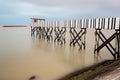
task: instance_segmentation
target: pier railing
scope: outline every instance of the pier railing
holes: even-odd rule
[[[40,37],[38,38],[43,38],[49,40],[47,41],[53,40],[53,41],[58,43],[61,44],[61,45],[66,43],[65,37],[66,33],[66,28],[69,28],[70,41],[69,45],[72,46],[78,45],[80,49],[85,49],[86,45],[85,40],[86,40],[86,36],[85,36],[87,32],[87,29],[95,29],[95,38],[96,42],[95,44],[94,53],[98,53],[102,48],[106,47],[109,51],[111,54],[115,59],[120,58],[120,18],[114,17],[116,18],[98,18],[88,19],[72,20],[58,21],[54,21],[48,22],[44,20],[46,19],[40,19],[32,18],[31,29],[31,33],[32,37],[33,35],[37,37],[38,36]],[[115,30],[115,34],[114,32],[111,36],[108,37],[110,38],[106,38],[106,37],[102,31],[103,30]],[[112,41],[115,40],[115,47],[111,44],[111,40]],[[102,44],[99,43],[101,40]],[[54,38],[52,37],[54,36]],[[53,34],[54,32],[54,35]]]

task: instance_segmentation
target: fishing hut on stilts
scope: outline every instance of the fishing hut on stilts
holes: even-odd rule
[[[45,28],[44,30],[45,26],[45,19],[33,18],[31,18],[31,23],[32,21],[31,26],[31,36],[33,36],[38,37],[39,35],[39,39],[40,38],[45,36]]]

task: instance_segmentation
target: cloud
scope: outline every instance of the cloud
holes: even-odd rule
[[[53,6],[56,5],[56,6],[59,5],[65,5],[78,4],[78,3],[81,4],[86,4],[87,2],[87,4],[91,3],[95,3],[98,1],[94,0],[7,0],[6,2],[14,3],[19,2],[25,2],[35,4],[48,6],[49,5]],[[5,0],[0,0],[3,1],[5,2]]]
[[[120,7],[120,0],[100,0],[101,2],[99,3],[106,5],[114,7]]]
[[[48,17],[52,16],[52,17],[56,16],[60,17],[59,16],[63,17],[63,16],[65,17],[66,16],[79,15],[77,14],[81,15],[86,13],[90,13],[94,11],[94,9],[95,11],[97,6],[87,5],[89,6],[80,5],[82,6],[76,6],[78,5],[74,6],[69,6],[71,5],[67,6],[66,5],[62,6],[59,6],[61,5],[54,7],[56,6],[46,6],[36,5],[29,2],[30,3],[24,2],[18,2],[20,1],[13,3],[12,4],[12,0],[10,3],[10,0],[8,2],[4,2],[4,5],[0,5],[2,6],[0,9],[0,15],[17,15],[32,16],[39,16],[37,15],[46,16],[50,16]],[[88,8],[93,7],[90,9]],[[1,8],[4,7],[4,9]]]
[[[91,5],[97,5],[95,4],[99,5],[104,4],[104,5],[115,6],[120,6],[120,0],[1,0],[2,2],[11,3],[19,3],[23,2],[21,3],[25,2],[39,5],[40,6],[60,6],[65,5],[63,6],[67,5],[65,6],[72,5],[86,5],[84,6]]]
[[[37,6],[27,3],[21,3],[23,2],[19,3],[7,3],[9,2],[5,3],[4,1],[4,4],[0,3],[0,15],[38,15],[39,14],[38,11],[39,11]]]
[[[120,6],[120,0],[7,0],[10,1],[15,1],[24,2],[31,3],[39,5],[50,6],[61,6],[65,5],[63,6],[67,5],[65,6],[72,5],[86,5],[84,6],[91,5],[97,5],[95,4],[99,5],[103,4],[111,6]]]
[[[0,18],[3,19],[12,20],[10,19],[14,18],[14,20],[18,20],[27,19],[28,21],[28,18],[35,17],[45,18],[49,20],[53,20],[72,19],[89,18],[98,17],[111,17],[116,16],[114,17],[119,17],[120,11],[119,12],[120,6],[120,1],[118,0],[0,0]]]

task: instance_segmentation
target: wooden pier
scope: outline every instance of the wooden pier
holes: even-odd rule
[[[58,21],[48,22],[44,20],[46,19],[42,19],[30,18],[32,19],[31,32],[31,36],[38,37],[41,39],[46,39],[48,41],[52,41],[61,45],[66,44],[66,38],[65,36],[69,35],[67,34],[66,33],[67,28],[69,28],[70,41],[69,45],[74,47],[77,46],[81,49],[85,49],[87,45],[86,44],[86,39],[87,29],[95,29],[95,44],[94,51],[93,51],[95,54],[100,52],[104,47],[106,47],[112,56],[116,59],[120,58],[120,18],[116,18],[116,17],[114,18],[102,18],[86,19],[74,20]],[[112,35],[107,38],[102,31],[103,30],[113,30],[115,31]],[[115,40],[115,45],[113,45],[112,46],[111,41]],[[100,43],[101,41],[101,45]]]

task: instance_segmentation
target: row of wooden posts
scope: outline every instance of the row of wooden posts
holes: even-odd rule
[[[120,58],[120,18],[104,18],[88,19],[74,20],[58,21],[50,22],[46,22],[45,19],[32,18],[31,30],[31,34],[33,37],[33,35],[37,37],[39,36],[39,38],[47,39],[48,41],[52,40],[57,43],[61,44],[61,45],[66,43],[65,37],[66,33],[66,28],[69,28],[70,37],[70,41],[69,45],[72,46],[78,45],[80,49],[85,49],[86,47],[85,40],[88,27],[90,29],[92,29],[90,28],[95,29],[95,38],[96,42],[95,46],[94,53],[98,53],[102,48],[106,47],[114,58],[116,59]],[[102,31],[104,29],[111,30],[115,30],[115,34],[114,32],[109,38],[106,38]],[[114,40],[115,38],[115,44],[116,42],[115,48],[111,43],[111,41]],[[101,39],[102,44],[99,44],[99,43]],[[52,34],[54,32],[54,36],[55,36],[53,40],[53,35],[53,34]]]
[[[84,28],[88,28],[92,29],[90,28],[97,29],[111,29],[109,30],[114,29],[120,29],[120,24],[119,26],[120,22],[120,18],[102,18],[88,19],[73,20],[58,21],[54,21],[48,22],[44,20],[46,19],[42,19],[32,18],[32,23],[31,24],[32,26],[41,27],[47,27],[45,26],[50,27],[54,27],[52,26],[57,27],[69,27]]]

